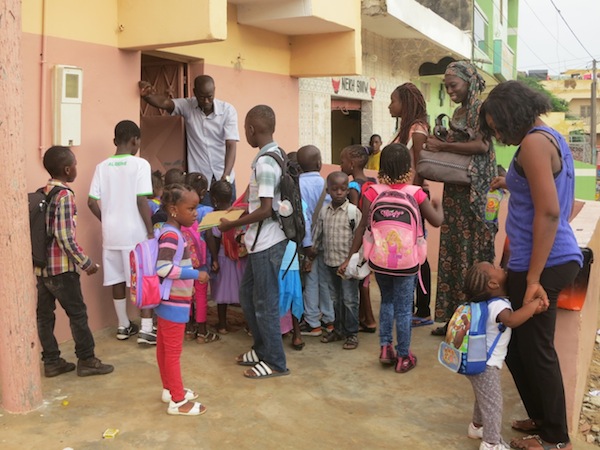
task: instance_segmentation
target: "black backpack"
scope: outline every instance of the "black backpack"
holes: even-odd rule
[[[28,193],[30,231],[32,251],[32,258],[34,267],[45,268],[47,264],[47,250],[49,245],[53,238],[52,234],[46,229],[46,213],[54,196],[61,191],[68,188],[60,186],[56,186],[46,195],[43,187],[32,193]],[[53,220],[54,211],[50,210],[51,217],[50,224]]]
[[[299,183],[299,177],[301,170],[297,162],[290,160],[287,156],[284,151],[280,149],[282,156],[275,152],[267,152],[262,156],[269,156],[276,160],[281,169],[282,173],[280,180],[280,194],[282,202],[288,200],[292,207],[291,215],[283,216],[276,211],[273,211],[272,219],[278,221],[287,239],[296,242],[298,250],[302,248],[302,242],[305,236],[305,220],[302,205]],[[252,249],[256,243],[262,227],[262,220],[258,227],[257,234]]]

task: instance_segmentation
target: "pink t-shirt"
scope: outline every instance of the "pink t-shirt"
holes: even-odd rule
[[[378,195],[377,191],[373,187],[368,187],[363,196],[368,199],[372,203]],[[414,195],[415,199],[419,205],[426,199],[427,199],[427,195],[423,189],[419,188]],[[401,190],[408,185],[401,183],[403,184],[397,184],[389,185],[389,188],[393,190]]]

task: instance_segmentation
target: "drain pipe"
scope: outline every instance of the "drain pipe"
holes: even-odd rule
[[[41,159],[43,156],[45,147],[44,144],[44,133],[46,118],[46,105],[47,103],[46,98],[47,94],[46,67],[46,46],[47,42],[46,29],[46,0],[42,0],[41,36],[40,67],[40,101],[39,106],[40,110],[39,131],[39,154]]]

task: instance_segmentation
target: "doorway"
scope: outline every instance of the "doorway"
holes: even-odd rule
[[[140,98],[140,114],[141,146],[140,156],[149,161],[153,170],[159,170],[163,173],[172,168],[180,168],[185,170],[186,164],[186,144],[184,122],[181,116],[172,116],[166,111],[155,108]],[[187,74],[187,64],[150,55],[142,54],[141,63],[141,80],[147,81],[153,85],[155,92],[165,94],[172,98],[181,98],[187,96],[186,78]]]
[[[361,103],[359,100],[339,99],[331,99],[331,121],[332,133],[331,148],[332,164],[340,164],[340,154],[342,149],[350,145],[361,144]]]

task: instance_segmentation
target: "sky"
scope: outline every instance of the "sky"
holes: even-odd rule
[[[600,0],[523,0],[519,0],[519,13],[517,63],[518,70],[522,71],[547,69],[550,74],[556,75],[569,69],[591,68],[592,59],[595,58],[600,72]],[[585,47],[585,50],[577,41],[551,2],[553,1],[568,24]]]

